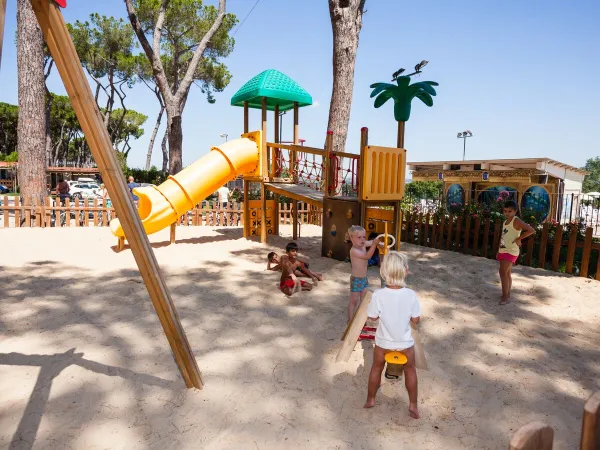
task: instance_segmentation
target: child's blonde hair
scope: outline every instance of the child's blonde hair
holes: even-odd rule
[[[408,267],[408,260],[405,254],[395,251],[390,251],[384,257],[380,271],[380,274],[386,283],[388,285],[405,287],[405,280]]]
[[[350,241],[352,236],[359,232],[365,232],[366,234],[366,230],[361,226],[357,225],[352,225],[348,230],[345,235],[345,239],[346,241]]]

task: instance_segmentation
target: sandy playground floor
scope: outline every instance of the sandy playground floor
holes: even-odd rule
[[[495,262],[405,245],[411,261],[410,285],[419,293],[423,310],[422,333],[431,371],[419,373],[421,421],[409,419],[404,383],[384,380],[375,409],[363,410],[373,344],[358,344],[348,364],[334,362],[345,325],[349,265],[320,257],[320,227],[305,226],[299,244],[315,270],[323,271],[327,279],[312,292],[289,299],[276,290],[277,274],[264,271],[266,252],[283,248],[289,237],[273,238],[268,247],[241,239],[241,229],[191,228],[178,230],[179,243],[168,247],[168,231],[151,237],[206,383],[204,391],[185,390],[130,252],[115,253],[109,229],[1,229],[0,304],[0,448],[21,449],[296,449],[505,449],[513,432],[528,421],[540,419],[555,427],[556,449],[577,449],[584,400],[600,386],[600,285],[595,282],[522,267],[515,268],[514,305],[498,308],[499,289]]]

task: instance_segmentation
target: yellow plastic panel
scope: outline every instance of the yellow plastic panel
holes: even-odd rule
[[[364,153],[365,156],[363,176],[363,200],[374,201],[394,201],[402,199],[404,193],[406,162],[406,150],[404,149],[371,146],[367,146]]]

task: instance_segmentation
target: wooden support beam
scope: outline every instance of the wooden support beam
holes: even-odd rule
[[[280,176],[279,171],[279,155],[282,150],[275,148],[272,155],[271,172],[271,177],[276,177]],[[274,142],[279,144],[280,140],[279,137],[280,133],[279,116],[279,106],[275,104],[274,113]],[[275,210],[273,215],[274,219],[274,235],[277,236],[279,235],[279,196],[276,192],[274,195],[275,205]]]
[[[333,131],[329,130],[327,131],[326,142],[324,160],[324,168],[325,174],[321,175],[324,179],[325,183],[323,190],[325,198],[330,197],[330,188],[332,180],[331,165],[331,154],[333,147]]]
[[[249,228],[250,227],[249,206],[249,181],[243,179],[243,217],[242,215],[243,223],[242,221],[243,227],[243,237],[246,238],[250,237],[251,235]]]
[[[103,121],[60,10],[54,3],[47,0],[30,0],[50,51],[64,84],[95,161],[98,167],[120,220],[131,249],[180,371],[187,387],[202,388],[203,383],[200,371],[182,326],[150,244],[132,200],[109,136]]]
[[[2,49],[3,45],[4,27],[5,22],[6,6],[6,0],[0,0],[0,67],[1,69]]]
[[[368,145],[368,128],[364,126],[361,130],[360,147],[359,151],[360,157],[358,164],[358,200],[360,204],[360,220],[361,226],[366,229],[367,226],[366,221],[366,214],[367,202],[363,200],[363,184],[364,172],[366,163],[365,156],[366,152],[366,148]]]
[[[261,111],[262,129],[262,176],[266,178],[269,174],[269,151],[266,144],[267,132],[267,101],[266,97],[262,97]],[[267,243],[267,226],[266,215],[267,205],[266,200],[267,190],[263,179],[260,184],[261,202],[262,215],[261,222],[261,228],[260,232],[261,238],[261,243]]]
[[[170,225],[170,244],[174,244],[176,240],[176,233],[177,223],[174,223]]]
[[[117,253],[118,253],[124,250],[125,244],[125,237],[118,237],[117,248],[116,247]]]
[[[261,228],[260,232],[261,234],[261,243],[267,243],[267,195],[268,191],[267,190],[264,182],[260,182],[260,186],[261,202],[261,206],[262,214],[260,222]]]
[[[249,110],[248,103],[246,100],[244,103],[244,133],[248,133],[249,131]]]
[[[299,109],[298,102],[294,102],[293,117],[293,145],[299,145]],[[295,242],[298,238],[298,229],[299,225],[298,216],[298,202],[292,199],[292,214],[293,236]],[[295,151],[290,151],[290,172],[293,182],[297,182],[298,178],[296,168],[297,155]]]

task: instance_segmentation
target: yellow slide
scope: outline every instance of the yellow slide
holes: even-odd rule
[[[213,193],[227,182],[241,175],[245,175],[257,172],[259,168],[260,157],[261,131],[244,134],[241,139],[236,139],[212,148],[210,153],[201,158],[174,176],[169,176],[167,180],[159,186],[136,188],[132,191],[139,197],[138,211],[147,234],[155,233],[174,223],[185,213]],[[115,236],[124,237],[124,233],[118,218],[110,222],[111,231]]]

